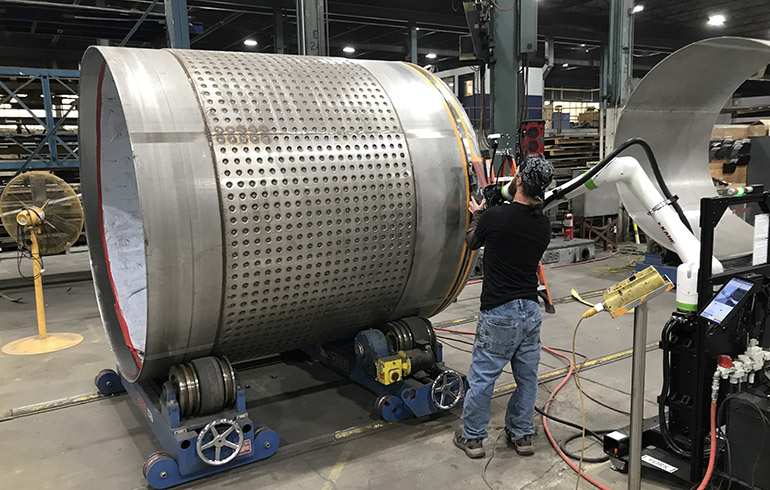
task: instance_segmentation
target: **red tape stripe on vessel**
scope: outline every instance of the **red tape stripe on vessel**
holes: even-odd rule
[[[141,366],[142,362],[137,349],[133,345],[123,313],[119,303],[117,291],[112,274],[105,232],[102,203],[101,166],[101,117],[102,95],[102,88],[106,65],[102,62],[97,87],[96,126],[96,174],[98,193],[98,207],[100,231],[104,253],[105,261],[114,299],[114,306],[116,314],[125,342],[133,356],[137,366]]]

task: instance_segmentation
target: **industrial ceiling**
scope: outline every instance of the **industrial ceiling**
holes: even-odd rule
[[[129,1],[125,0],[0,0],[0,65],[58,68],[76,68],[86,46],[99,43],[119,44],[149,7],[149,14],[126,44],[135,47],[161,47],[165,45],[165,20],[162,1],[146,0]],[[468,29],[460,0],[393,0],[376,4],[364,0],[328,1],[330,55],[389,60],[407,59],[408,26],[412,23],[419,28],[418,43],[421,64],[433,64],[444,70],[462,64],[458,59],[459,37],[467,33]],[[770,39],[770,8],[766,0],[638,0],[645,8],[635,16],[635,76],[641,76],[670,52],[696,40],[723,35],[734,35]],[[549,77],[549,86],[597,87],[601,43],[606,40],[609,27],[609,0],[539,0],[539,32],[542,42],[532,64],[542,64],[546,36],[555,40],[555,66]],[[296,52],[295,3],[290,0],[188,0],[192,47],[196,49],[276,52],[276,11],[282,12],[286,53]],[[708,25],[709,17],[717,14],[726,17],[722,26]],[[496,0],[501,9],[507,8],[513,0]],[[246,39],[256,41],[256,46],[243,45]],[[345,47],[355,48],[353,53],[342,52]]]

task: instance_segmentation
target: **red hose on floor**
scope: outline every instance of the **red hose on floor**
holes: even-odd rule
[[[602,490],[611,490],[610,488],[595,480],[584,472],[579,469],[561,449],[551,433],[547,423],[547,415],[542,418],[544,430],[549,441],[557,453],[572,469],[580,474],[580,476],[593,485]],[[556,388],[551,393],[544,407],[543,411],[547,414],[551,403],[558,392],[570,379],[574,371],[574,362],[567,356],[559,353],[547,347],[543,346],[543,350],[566,360],[570,366],[567,374]]]
[[[439,331],[453,333],[457,334],[472,335],[476,335],[476,332],[468,331],[455,330],[451,329],[438,327],[434,327],[434,330],[438,330]]]
[[[716,415],[717,407],[716,403],[712,402],[710,411],[711,427],[710,457],[707,471],[702,481],[697,490],[705,490],[707,485],[711,478],[715,466],[717,450],[716,445]],[[593,485],[602,490],[611,490],[610,488],[600,483],[579,469],[565,453],[561,449],[551,433],[547,423],[547,416],[542,417],[543,427],[549,441],[557,453],[574,471],[579,472],[580,476]],[[574,371],[575,365],[571,358],[556,351],[546,346],[542,346],[542,350],[567,361],[570,366],[568,372],[561,382],[551,393],[544,407],[543,411],[547,414],[551,403],[558,392],[570,379]],[[476,332],[447,329],[445,328],[434,327],[435,330],[459,334],[472,335],[476,335]]]
[[[582,471],[565,455],[552,435],[547,424],[547,417],[543,417],[543,426],[546,433],[547,437],[557,453],[574,471],[579,472],[582,477],[595,486],[603,490],[612,490],[598,482]],[[549,406],[556,394],[570,379],[574,371],[574,363],[569,357],[558,352],[546,346],[542,346],[542,350],[566,360],[570,365],[568,373],[557,387],[553,390],[544,407],[544,411],[547,415]],[[434,327],[435,330],[443,331],[453,333],[471,335],[475,335],[475,332],[455,330]],[[706,476],[710,476],[709,472]]]

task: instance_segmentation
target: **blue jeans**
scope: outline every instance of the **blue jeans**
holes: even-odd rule
[[[514,300],[493,309],[480,312],[468,381],[470,388],[465,398],[462,418],[464,423],[463,437],[467,439],[482,439],[488,436],[487,428],[490,420],[491,400],[495,384],[507,362],[511,363],[517,387],[509,400],[505,420],[506,425],[516,439],[535,433],[535,426],[532,420],[538,387],[538,369],[541,347],[540,332],[542,320],[539,304],[530,300]]]

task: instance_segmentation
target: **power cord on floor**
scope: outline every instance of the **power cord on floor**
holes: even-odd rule
[[[580,483],[583,464],[585,457],[585,445],[586,423],[586,419],[584,399],[578,371],[574,372],[575,376],[575,380],[578,390],[580,398],[582,426],[581,431],[581,444],[580,461],[578,467],[578,475],[575,488],[578,489]],[[584,318],[585,317],[581,317],[578,322],[573,332],[572,345],[572,358],[573,366],[577,364],[576,357],[576,339],[579,328]]]
[[[490,483],[487,479],[486,473],[489,466],[491,462],[495,455],[497,446],[499,441],[501,437],[505,431],[501,428],[499,431],[494,443],[490,457],[487,460],[482,470],[482,478],[487,487],[491,490],[497,490]]]
[[[585,411],[582,388],[575,368],[582,368],[588,357],[576,351],[576,335],[584,317],[581,318],[574,330],[572,349],[569,351],[565,349],[542,347],[544,351],[548,352],[569,362],[569,370],[555,390],[551,393],[543,411],[535,406],[535,410],[543,416],[543,426],[549,440],[558,453],[578,474],[577,489],[581,476],[597,487],[604,490],[610,490],[581,471],[583,462],[605,462],[605,458],[585,458],[585,436],[587,432],[598,441],[603,442],[601,435],[610,432],[609,430],[592,431],[586,428],[585,417]],[[574,373],[581,399],[582,426],[552,416],[547,413],[547,409],[558,391],[563,387]],[[550,419],[582,431],[573,437],[568,438],[560,444],[556,442],[547,426],[546,419]],[[495,490],[486,479],[486,471],[494,456],[497,444],[503,431],[501,431],[495,440],[495,446],[482,471],[482,477],[488,488]],[[579,436],[581,440],[581,452],[579,457],[566,450],[566,445]],[[456,342],[473,345],[473,343],[459,339],[450,338],[445,336],[436,336],[443,341]],[[475,336],[477,332],[452,330],[454,334]],[[580,466],[576,467],[570,462],[569,458],[580,459]],[[572,359],[562,354],[556,351],[572,353]],[[577,355],[583,358],[581,364],[577,365]],[[449,345],[450,347],[467,352],[468,350]],[[610,407],[594,399],[589,397],[601,405],[610,408]]]

